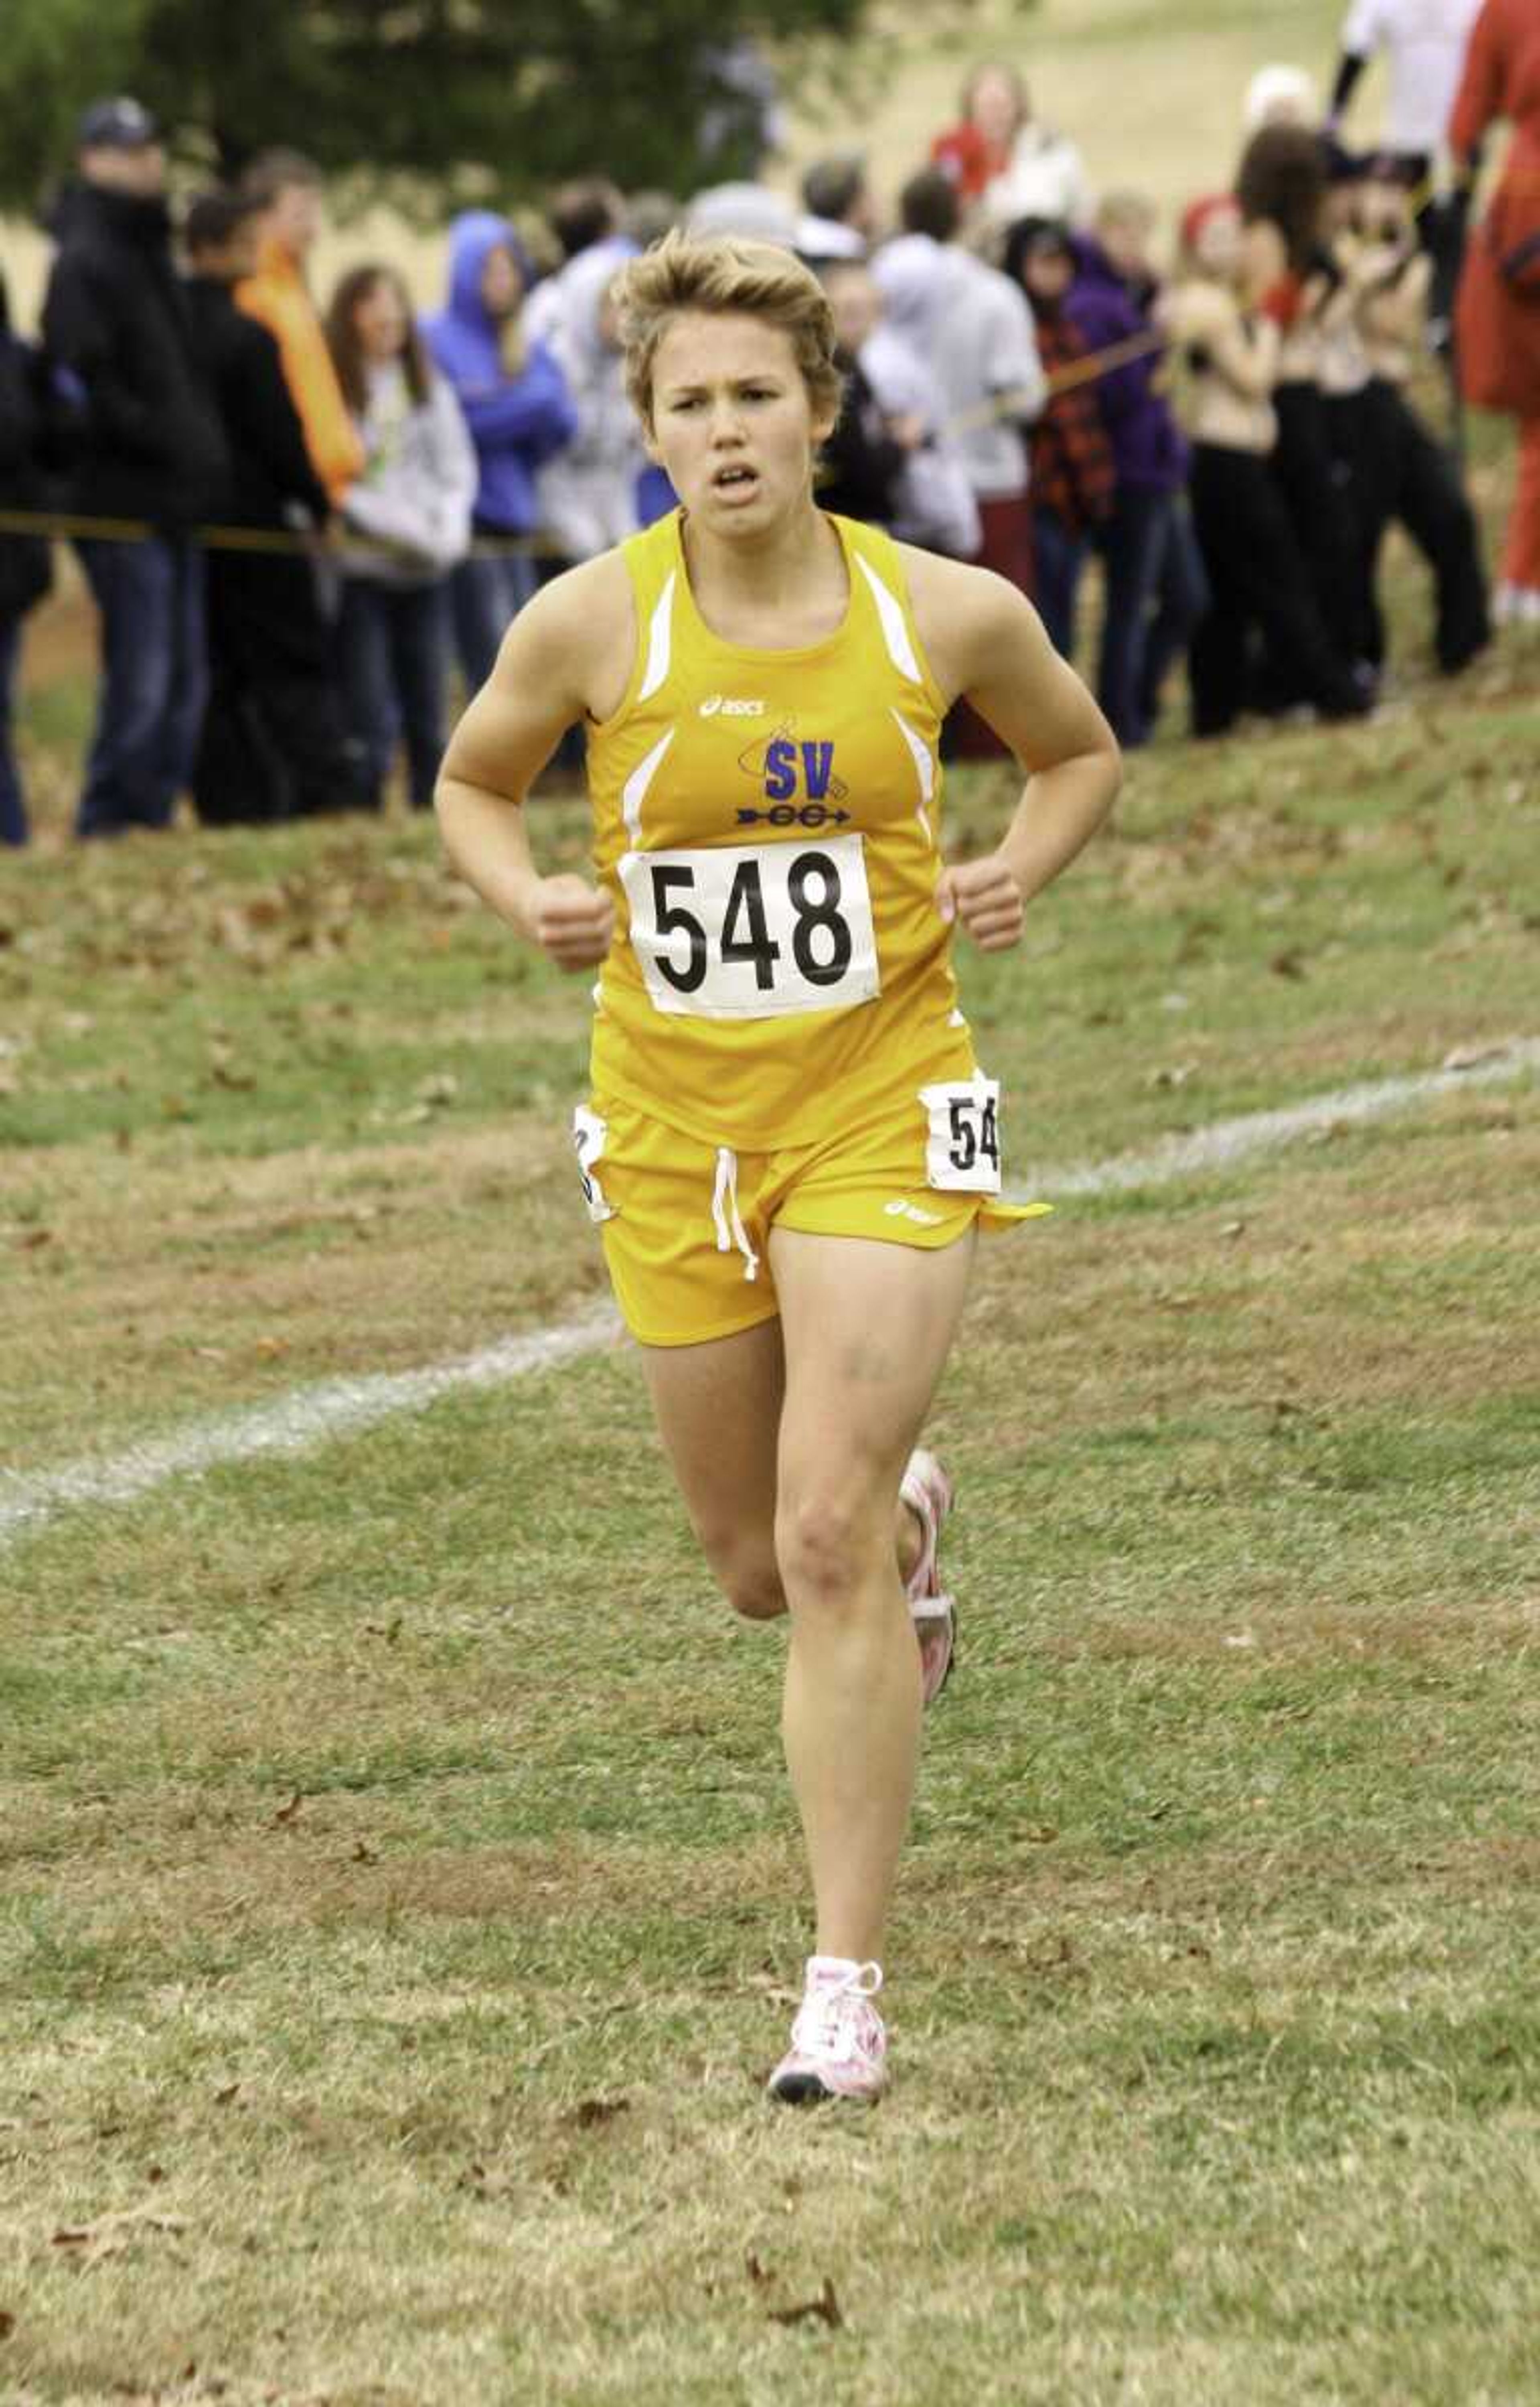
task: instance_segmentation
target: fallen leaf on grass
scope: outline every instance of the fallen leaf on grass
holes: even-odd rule
[[[295,1792],[289,1804],[278,1809],[273,1817],[272,1827],[291,1825],[297,1817],[304,1802],[304,1792]]]
[[[591,2098],[581,2101],[570,2119],[579,2130],[587,2130],[603,2127],[623,2113],[629,2111],[630,2101],[628,2098],[614,2099]]]
[[[1304,981],[1307,975],[1303,955],[1296,949],[1289,948],[1274,956],[1268,965],[1273,974],[1292,980]]]
[[[0,2310],[0,2340],[8,2339],[15,2330],[15,2316],[10,2311]]]
[[[770,2310],[769,2319],[784,2326],[792,2326],[807,2320],[820,2320],[830,2329],[842,2329],[844,2321],[831,2277],[826,2277],[819,2297],[786,2308]]]
[[[770,2277],[767,2268],[763,2264],[756,2254],[750,2252],[745,2260],[745,2270],[752,2284],[758,2286],[767,2283]]]
[[[376,1864],[379,1860],[378,1853],[360,1839],[356,1844],[351,1854],[350,1860],[354,1862],[368,1865]]]
[[[222,2106],[233,2102],[237,2096],[241,2087],[240,2081],[233,2081],[214,2093],[214,2103]]]

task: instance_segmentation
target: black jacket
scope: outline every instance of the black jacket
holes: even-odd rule
[[[127,195],[81,182],[66,190],[51,226],[60,246],[42,316],[48,356],[77,377],[85,391],[86,420],[81,457],[69,485],[69,507],[85,514],[144,519],[171,531],[205,520],[221,496],[229,463],[217,407],[193,353],[189,308],[171,259],[169,214],[163,201]]]
[[[897,509],[896,488],[907,460],[903,448],[887,432],[885,420],[868,378],[856,361],[841,351],[837,358],[845,377],[845,398],[840,420],[822,450],[822,470],[815,489],[818,507],[863,521],[890,524]]]
[[[316,525],[325,524],[330,501],[313,468],[300,420],[284,376],[278,345],[268,329],[236,307],[229,286],[210,278],[192,277],[185,287],[195,357],[219,408],[230,457],[224,497],[215,517],[232,523],[263,527],[288,524],[291,504],[302,504]]]
[[[5,290],[0,284],[0,511],[36,512],[46,510],[55,499],[49,472],[65,464],[69,416],[40,351],[11,335]],[[17,531],[0,531],[0,620],[14,619],[43,596],[50,583],[50,548],[47,539]]]

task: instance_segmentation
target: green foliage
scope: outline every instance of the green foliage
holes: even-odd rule
[[[130,89],[161,115],[179,153],[233,167],[257,149],[278,144],[304,150],[331,171],[414,189],[420,202],[495,193],[512,199],[558,178],[604,168],[625,184],[679,190],[743,170],[750,157],[748,111],[721,83],[722,50],[752,29],[796,61],[799,46],[858,32],[866,0],[669,0],[635,8],[622,0],[265,0],[261,7],[211,8],[205,0],[10,0],[0,65],[0,206],[29,207],[67,159],[79,107],[104,91]],[[699,131],[708,112],[727,121],[714,154],[703,153]]]

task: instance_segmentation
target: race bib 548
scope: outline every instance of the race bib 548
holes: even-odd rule
[[[812,842],[632,853],[623,857],[618,869],[629,905],[630,940],[655,1006],[665,1013],[719,1018],[753,1018],[841,1007],[870,1000],[881,989],[861,835],[853,833]]]

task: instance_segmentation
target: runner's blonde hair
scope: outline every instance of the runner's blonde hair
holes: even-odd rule
[[[788,336],[815,417],[838,416],[844,382],[835,360],[835,329],[827,295],[815,277],[795,255],[773,244],[735,236],[694,237],[675,231],[623,269],[614,289],[624,350],[627,391],[644,426],[652,428],[652,371],[657,348],[672,319],[681,313],[745,314],[780,329]]]

